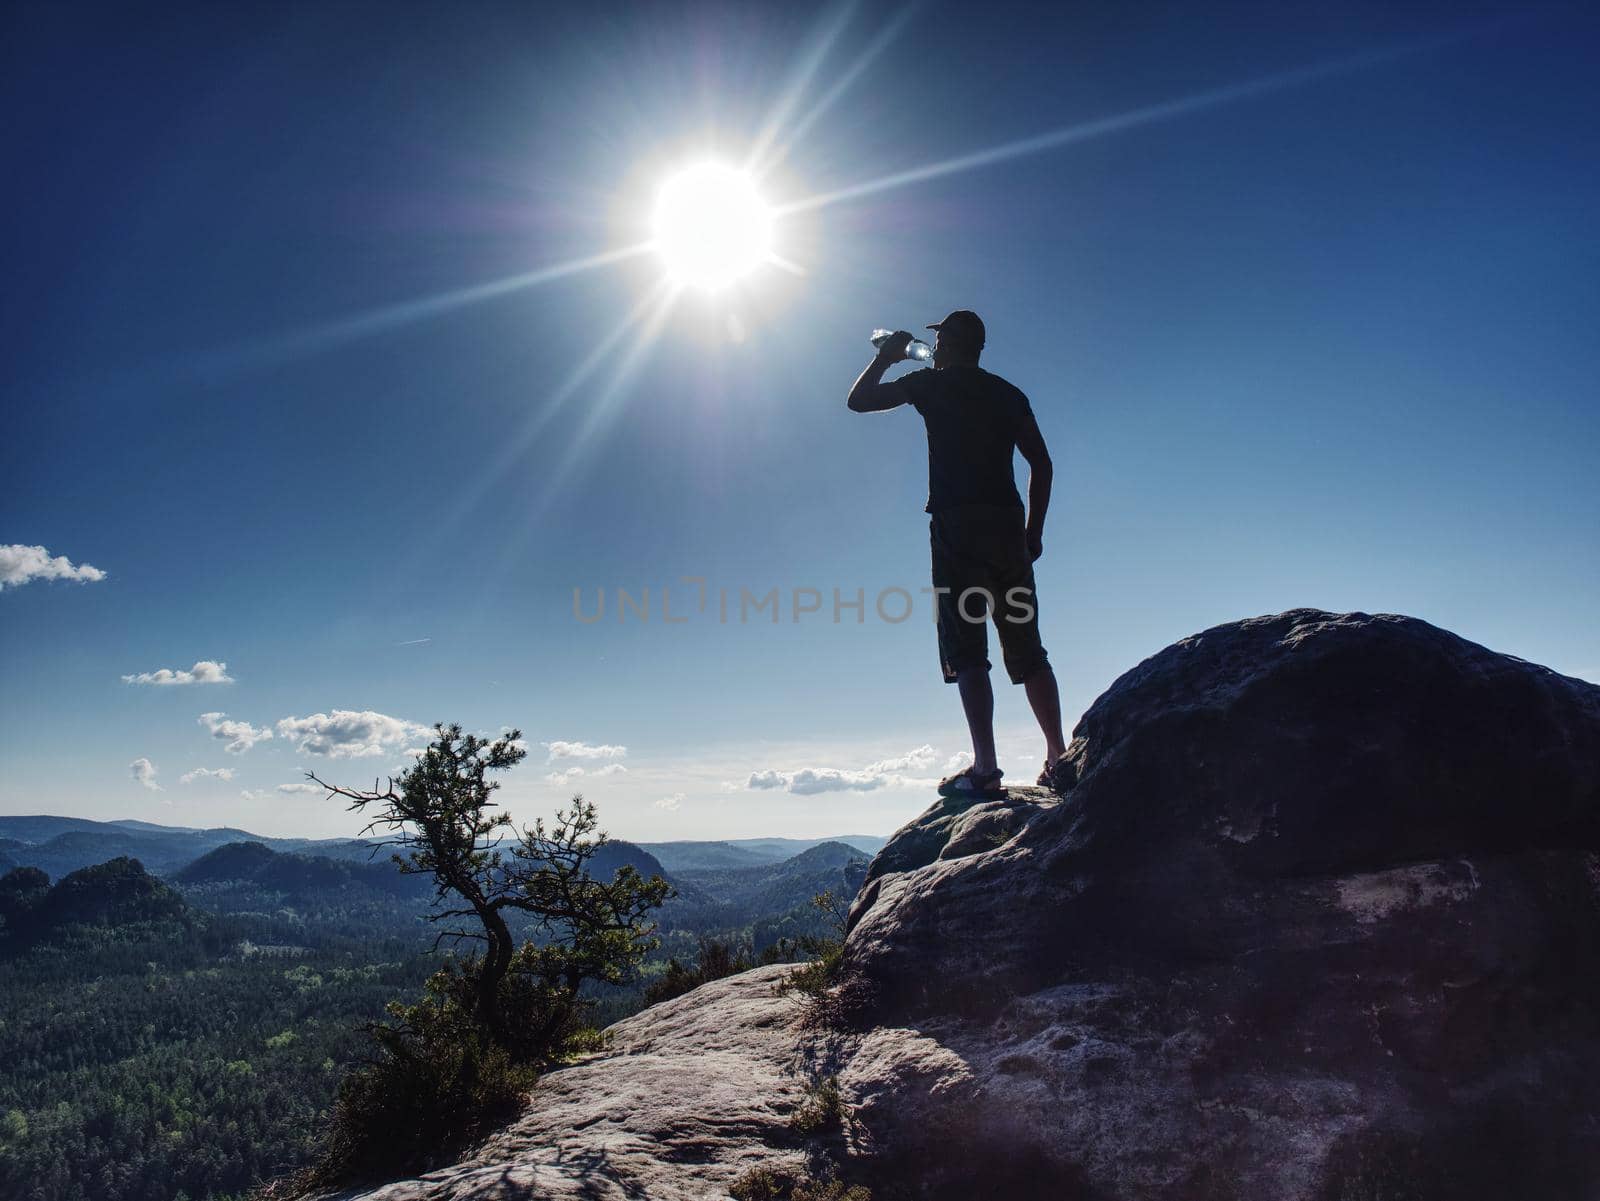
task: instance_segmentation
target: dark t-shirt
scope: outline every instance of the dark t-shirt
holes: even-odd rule
[[[1013,475],[1013,452],[1024,433],[1035,425],[1027,396],[1002,378],[974,365],[917,370],[885,386],[900,388],[925,421],[929,453],[929,496],[925,510],[931,513],[952,506],[972,504],[1023,506]]]

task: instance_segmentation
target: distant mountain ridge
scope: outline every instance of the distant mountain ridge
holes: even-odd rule
[[[691,840],[639,843],[641,847],[657,857],[668,871],[690,871],[762,866],[782,862],[822,844],[844,844],[870,860],[887,841],[884,837],[865,835],[837,835],[813,839],[779,838],[750,838],[715,840]]]
[[[366,860],[378,844],[354,839],[270,838],[232,827],[209,828],[171,827],[129,819],[108,822],[49,815],[22,816],[0,816],[0,850],[15,865],[40,867],[53,878],[121,856],[137,858],[152,873],[168,876],[216,848],[236,842],[257,842],[276,851],[316,855],[328,859]],[[380,848],[376,858],[387,861]]]
[[[105,821],[49,815],[0,816],[0,871],[11,866],[37,866],[54,878],[120,856],[137,857],[151,873],[170,877],[219,847],[240,843],[254,843],[281,853],[389,865],[387,852],[376,840],[344,839],[272,838],[234,827],[203,828],[162,825],[135,819]],[[823,844],[843,844],[870,859],[887,840],[874,835],[842,835],[824,839],[752,838],[635,843],[614,839],[611,847],[632,849],[621,859],[604,850],[596,864],[611,872],[635,851],[634,864],[644,874],[772,866]]]
[[[250,882],[264,888],[293,895],[358,886],[393,895],[423,897],[432,887],[426,876],[399,873],[387,855],[380,854],[370,863],[273,849],[256,840],[229,843],[210,851],[174,873],[171,880],[180,885]]]
[[[186,898],[208,910],[229,913],[281,912],[361,914],[377,928],[409,928],[431,907],[432,880],[396,871],[389,848],[378,841],[268,838],[232,827],[171,827],[135,820],[107,821],[34,814],[0,819],[0,875],[17,868],[37,868],[54,880],[114,859],[136,859],[150,875],[170,881]],[[676,891],[659,915],[663,930],[733,931],[752,927],[757,950],[782,937],[823,932],[823,919],[809,903],[821,891],[852,897],[881,838],[851,835],[853,841],[765,838],[637,844],[613,838],[593,856],[590,871],[607,880],[625,863],[647,877],[660,874]]]
[[[813,906],[812,899],[825,891],[844,903],[855,895],[865,877],[870,856],[850,845],[829,840],[779,862],[745,866],[679,870],[674,877],[680,896],[663,910],[663,920],[703,928],[737,928],[751,923],[753,949],[758,952],[781,939],[828,933],[828,919]]]

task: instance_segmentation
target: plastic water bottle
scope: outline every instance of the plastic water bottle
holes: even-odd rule
[[[907,347],[906,354],[908,359],[923,362],[931,362],[933,357],[932,349],[928,344],[920,340],[913,339]],[[873,346],[879,349],[893,335],[895,331],[880,328],[873,331],[869,339]]]

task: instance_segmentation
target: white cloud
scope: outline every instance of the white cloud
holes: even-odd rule
[[[742,786],[752,790],[780,790],[799,795],[806,795],[842,791],[871,791],[888,787],[924,787],[929,781],[904,774],[910,771],[926,769],[938,758],[937,753],[932,746],[924,745],[902,755],[874,761],[861,770],[830,768],[804,768],[796,770],[763,769],[751,773]]]
[[[157,774],[157,768],[148,758],[140,757],[131,762],[129,766],[133,779],[145,788],[154,791],[162,791],[160,785],[156,782]]]
[[[0,591],[7,587],[19,587],[35,579],[97,582],[106,578],[106,573],[88,564],[75,565],[65,556],[51,556],[45,547],[16,544],[0,545]]]
[[[304,717],[287,717],[276,723],[277,734],[294,744],[302,753],[333,758],[370,757],[401,752],[409,742],[430,732],[429,727],[372,711],[335,710],[331,713],[319,713]]]
[[[226,663],[204,660],[195,663],[192,669],[184,670],[161,669],[157,671],[122,675],[122,681],[131,684],[165,686],[180,685],[233,683],[234,679],[226,674]]]
[[[589,768],[579,765],[574,765],[548,774],[544,777],[547,783],[560,787],[565,787],[582,778],[590,779],[615,776],[626,774],[628,770],[623,764],[611,763],[597,768]]]
[[[679,810],[681,803],[685,798],[685,794],[680,792],[659,799],[653,802],[654,806],[669,812],[675,812]]]
[[[806,795],[836,791],[869,791],[883,787],[889,782],[884,776],[870,773],[827,768],[818,769],[808,768],[787,774],[786,790],[792,793]]]
[[[251,801],[259,801],[267,799],[270,794],[265,790],[241,789],[240,796],[244,799]]]
[[[230,768],[211,769],[198,768],[182,774],[179,778],[180,784],[189,784],[199,779],[213,778],[225,781],[231,781],[236,773]]]
[[[323,794],[326,790],[321,786],[308,782],[298,782],[276,785],[276,792],[284,794]]]
[[[959,751],[951,756],[946,762],[944,769],[946,775],[957,773],[973,765],[976,756],[970,751]]]
[[[271,739],[273,735],[271,729],[266,727],[256,728],[244,721],[226,719],[226,714],[221,712],[208,712],[200,715],[197,720],[215,738],[226,743],[224,748],[228,753],[241,754],[251,749],[257,742]]]
[[[884,786],[889,781],[883,775],[829,768],[806,768],[795,771],[782,771],[771,769],[753,772],[748,779],[747,787],[751,789],[782,790],[797,794],[808,795],[832,791],[870,791]]]
[[[869,774],[895,774],[913,770],[925,769],[937,759],[937,753],[932,746],[926,744],[903,755],[882,760],[870,764],[863,770]]]
[[[548,749],[548,762],[563,758],[590,759],[615,759],[624,757],[627,752],[626,746],[603,744],[589,744],[579,741],[553,741],[542,744]]]

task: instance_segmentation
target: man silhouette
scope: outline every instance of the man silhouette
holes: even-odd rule
[[[882,377],[893,364],[905,360],[912,335],[900,330],[887,339],[850,390],[847,405],[854,412],[880,412],[910,403],[924,418],[928,439],[930,537],[939,652],[944,679],[957,685],[972,739],[974,764],[940,782],[941,796],[988,795],[1002,791],[993,732],[993,698],[987,653],[987,620],[993,614],[1007,672],[1013,684],[1022,684],[1047,744],[1039,785],[1060,791],[1067,782],[1058,684],[1040,639],[1032,563],[1042,555],[1042,533],[1052,485],[1052,462],[1026,396],[1017,387],[978,366],[987,335],[977,314],[959,309],[934,326],[933,366],[885,383]],[[1019,450],[1031,468],[1026,512],[1013,477],[1013,450]]]

